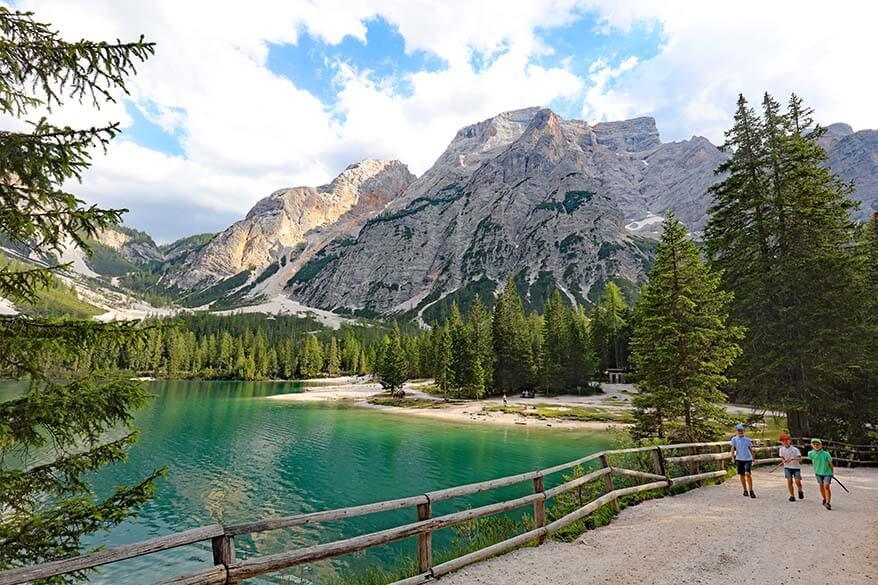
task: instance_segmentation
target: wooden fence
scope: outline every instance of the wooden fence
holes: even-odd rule
[[[835,464],[839,466],[849,467],[866,466],[878,466],[878,445],[874,445],[854,444],[831,440],[825,440],[821,439],[824,448],[831,452]],[[806,448],[810,443],[810,438],[795,437],[791,440],[797,445],[806,447],[801,453],[806,456],[808,449]]]
[[[430,492],[415,496],[350,507],[226,526],[215,524],[93,553],[0,573],[0,585],[17,585],[44,578],[81,571],[186,545],[211,541],[214,565],[200,571],[160,582],[155,585],[234,584],[245,579],[355,552],[411,537],[417,537],[418,574],[394,585],[422,584],[465,566],[530,542],[539,544],[550,534],[571,524],[608,505],[618,510],[621,497],[652,490],[664,490],[666,494],[673,488],[701,481],[724,477],[729,447],[727,442],[670,445],[603,451],[545,469]],[[345,539],[248,559],[236,559],[234,540],[237,536],[355,517],[404,508],[415,508],[416,522]],[[517,536],[439,564],[432,564],[432,535],[433,531],[526,506],[532,506],[535,527]],[[438,516],[431,515],[435,503],[517,484],[531,482],[532,494]],[[546,501],[596,480],[602,480],[604,494],[550,523],[546,523]],[[615,466],[611,460],[640,453],[650,461],[651,472]],[[544,482],[546,477],[586,465],[594,470],[547,489]],[[647,482],[627,487],[615,487],[614,476],[636,478]],[[701,472],[699,466],[706,462],[719,462],[719,469]],[[776,445],[755,447],[758,454],[776,450]],[[756,459],[755,464],[776,463],[780,458]],[[673,470],[681,470],[687,474],[673,477]]]

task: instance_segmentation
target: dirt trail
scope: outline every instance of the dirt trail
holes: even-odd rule
[[[833,484],[833,511],[823,509],[810,467],[803,468],[806,500],[787,502],[786,484],[781,471],[769,474],[765,468],[754,472],[755,500],[743,497],[737,478],[720,485],[700,488],[678,496],[649,501],[623,511],[610,525],[587,533],[574,544],[549,543],[540,547],[524,549],[480,563],[440,579],[441,585],[511,584],[522,585],[671,585],[756,584],[779,585],[878,585],[878,469],[838,469],[838,476],[852,492],[848,494]]]

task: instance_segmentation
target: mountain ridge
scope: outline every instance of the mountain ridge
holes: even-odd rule
[[[537,304],[556,287],[572,302],[591,303],[611,279],[633,295],[642,282],[663,217],[671,210],[697,235],[706,223],[710,200],[706,189],[716,178],[714,170],[728,156],[703,136],[663,143],[653,117],[595,123],[562,117],[548,108],[531,107],[505,112],[460,128],[431,167],[417,178],[398,160],[367,159],[350,165],[327,185],[278,189],[256,203],[242,219],[217,234],[195,235],[159,247],[147,234],[123,227],[107,230],[93,240],[98,253],[90,258],[76,256],[76,267],[88,280],[107,279],[115,286],[139,285],[133,290],[159,293],[171,300],[224,309],[243,305],[312,306],[344,313],[419,316],[455,299],[464,304],[475,294],[489,296],[506,277],[514,277],[527,301]],[[862,221],[878,208],[878,130],[853,130],[847,123],[829,124],[820,142],[827,149],[828,165],[844,180],[855,180],[861,208],[853,217]],[[271,303],[271,299],[289,299],[292,303]]]

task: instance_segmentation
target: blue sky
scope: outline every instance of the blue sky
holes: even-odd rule
[[[34,12],[69,38],[133,39],[142,34],[156,44],[156,52],[129,82],[130,94],[94,113],[87,104],[71,103],[53,114],[55,121],[78,127],[119,120],[125,131],[106,153],[98,153],[76,192],[91,203],[131,209],[125,221],[164,242],[196,232],[218,231],[244,216],[255,202],[278,188],[326,183],[352,162],[366,158],[396,158],[421,175],[438,156],[459,128],[509,109],[547,105],[565,117],[597,122],[653,115],[664,141],[702,135],[719,144],[740,91],[755,100],[766,90],[783,97],[793,90],[806,98],[822,122],[846,121],[856,129],[878,127],[874,96],[878,94],[878,76],[867,75],[877,3],[843,3],[829,7],[818,0],[802,0],[795,11],[760,0],[739,0],[734,11],[713,2],[607,0],[263,0],[243,11],[233,0],[153,0],[149,2],[18,0],[14,6]]]

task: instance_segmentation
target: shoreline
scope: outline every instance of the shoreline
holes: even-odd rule
[[[298,393],[281,394],[265,397],[266,400],[307,403],[329,403],[334,402],[378,412],[433,419],[457,423],[508,426],[562,430],[607,430],[613,428],[623,428],[630,425],[616,421],[583,421],[558,418],[527,416],[512,412],[504,412],[496,410],[487,410],[485,406],[497,406],[502,404],[502,398],[489,398],[477,400],[455,400],[447,402],[442,399],[422,392],[417,388],[429,382],[417,382],[406,384],[406,398],[436,402],[436,407],[410,407],[369,403],[370,398],[387,397],[379,383],[373,382],[314,386]],[[540,404],[550,401],[560,406],[581,406],[585,403],[594,404],[596,400],[569,402],[556,398],[524,399],[514,398],[509,400],[510,406]],[[620,407],[605,407],[609,411],[618,411]],[[582,399],[603,397],[568,397]],[[344,381],[337,378],[332,381]]]

